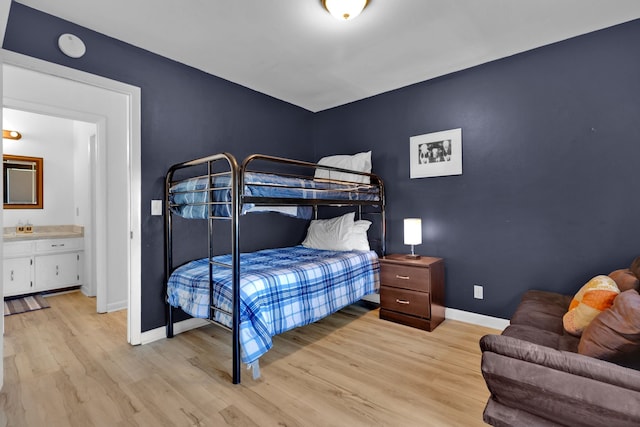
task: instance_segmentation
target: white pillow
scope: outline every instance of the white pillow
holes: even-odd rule
[[[316,249],[344,251],[355,250],[370,250],[366,233],[371,223],[368,221],[362,220],[354,222],[354,213],[350,212],[342,216],[330,219],[322,220],[312,220],[308,228],[306,239],[302,243],[303,246]]]
[[[371,224],[371,222],[367,220],[359,220],[355,221],[354,225],[351,231],[348,236],[348,241],[347,245],[350,249],[348,250],[358,250],[369,251],[370,247],[368,239],[367,232]]]
[[[354,211],[338,217],[324,220],[312,220],[308,228],[306,237],[302,244],[303,246],[316,249],[335,250],[347,250],[348,236],[354,225]]]
[[[371,159],[371,151],[360,153],[353,155],[336,155],[321,158],[318,162],[319,165],[331,166],[361,172],[371,173],[372,166]],[[338,180],[369,184],[370,180],[369,176],[358,175],[318,168],[315,173],[315,178]]]

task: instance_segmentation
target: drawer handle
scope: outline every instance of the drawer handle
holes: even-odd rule
[[[398,279],[405,280],[409,280],[410,278],[409,276],[399,275],[394,276]]]
[[[396,299],[396,303],[407,305],[411,304],[410,303],[409,301],[405,300]]]
[[[64,247],[64,244],[51,244],[51,247]]]

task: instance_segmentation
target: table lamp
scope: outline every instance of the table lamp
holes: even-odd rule
[[[419,259],[421,255],[416,255],[414,252],[414,245],[422,244],[422,237],[421,218],[404,218],[404,245],[411,245],[411,254],[406,256],[407,258],[414,259]]]

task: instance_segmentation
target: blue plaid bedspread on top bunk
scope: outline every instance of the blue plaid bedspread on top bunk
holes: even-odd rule
[[[244,190],[243,194],[248,196],[278,198],[325,199],[372,201],[379,201],[379,187],[357,183],[338,183],[312,179],[250,172],[245,175]],[[208,217],[208,209],[207,177],[201,177],[182,181],[172,186],[170,190],[170,201],[172,212],[186,218],[198,218],[203,219]],[[214,216],[225,217],[231,216],[230,197],[230,178],[226,175],[213,177],[211,184],[213,199],[212,212]],[[313,214],[310,206],[295,206],[284,207],[278,206],[271,209],[275,211],[298,218],[310,219]],[[255,209],[254,204],[244,203],[242,207],[242,214]]]
[[[244,363],[252,363],[273,346],[272,337],[285,331],[317,321],[360,299],[365,295],[376,292],[379,287],[379,262],[375,251],[326,251],[297,246],[288,248],[269,249],[240,255],[240,288],[241,297],[240,330],[241,358]],[[168,281],[168,301],[172,306],[181,308],[193,317],[209,318],[209,277],[208,258],[190,262],[176,269]],[[214,305],[231,312],[232,297],[231,270],[223,267],[214,267]],[[217,311],[214,319],[230,327],[231,317]],[[215,256],[216,261],[230,263],[231,255]]]

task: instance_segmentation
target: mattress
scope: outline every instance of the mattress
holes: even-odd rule
[[[272,337],[285,331],[317,321],[359,300],[364,296],[379,291],[379,262],[375,251],[327,251],[297,246],[287,248],[268,249],[240,255],[240,332],[241,358],[244,363],[253,363],[273,346]],[[167,291],[169,304],[181,308],[193,317],[209,318],[209,264],[206,258],[190,262],[176,269],[168,281]],[[231,270],[223,267],[214,267],[214,305],[230,312],[232,307],[232,285]],[[216,310],[214,319],[231,328],[231,317]],[[217,262],[231,263],[231,255],[214,257]]]
[[[365,201],[379,201],[379,189],[375,186],[359,183],[340,183],[323,180],[259,173],[246,173],[243,196],[287,199]],[[207,219],[209,210],[207,184],[208,177],[200,177],[179,182],[171,187],[169,198],[170,206],[173,212],[185,218],[194,218]],[[231,197],[230,178],[227,174],[213,177],[211,185],[213,189],[212,216],[223,217],[229,217],[231,213]],[[300,218],[310,219],[312,215],[311,206],[257,206],[251,203],[244,203],[242,207],[242,214],[254,211],[273,211]]]

